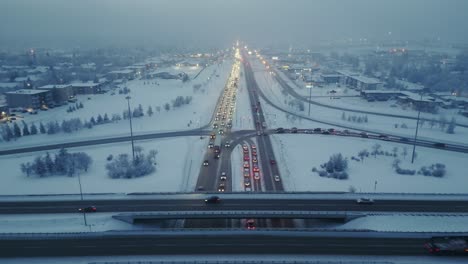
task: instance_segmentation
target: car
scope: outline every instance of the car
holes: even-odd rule
[[[253,166],[253,171],[255,172],[259,172],[260,171],[258,166]]]
[[[214,146],[214,145],[211,141],[208,146],[208,148],[213,148]]]
[[[270,159],[270,163],[271,165],[275,165],[276,163],[277,162],[273,159]]]
[[[201,186],[201,185],[197,187],[198,192],[199,191],[203,191],[204,190],[204,186]]]
[[[277,175],[275,175],[274,178],[275,181],[278,182],[280,181],[280,177]]]
[[[244,143],[243,148],[244,152],[246,150],[248,150],[248,146],[245,144]]]
[[[204,200],[206,202],[204,203],[211,204],[215,204],[220,202],[222,200],[217,196],[211,196],[209,197]]]
[[[226,184],[223,183],[219,184],[218,188],[218,192],[224,192],[225,190],[225,185]]]
[[[245,161],[249,161],[250,160],[249,155],[244,155],[243,160]]]
[[[243,173],[244,177],[250,177],[250,172],[245,172],[244,170],[244,175]]]
[[[213,126],[214,129],[218,128],[218,124],[216,123],[214,123]]]
[[[389,140],[389,137],[386,135],[382,134],[381,133],[378,137],[383,140]]]
[[[252,159],[253,164],[254,163],[258,163],[258,161],[255,155]]]
[[[446,146],[446,144],[444,143],[437,142],[433,144],[435,146],[433,147],[441,148],[445,148]]]
[[[356,203],[361,204],[374,204],[374,200],[370,198],[360,198],[356,200]]]
[[[256,149],[256,145],[251,145],[252,150],[253,149]]]
[[[369,137],[367,133],[366,132],[362,132],[361,131],[360,136],[364,138],[368,138]]]
[[[247,187],[251,185],[250,180],[246,179],[244,182],[244,186]]]
[[[292,127],[291,129],[291,133],[298,133],[298,131],[297,127]]]
[[[314,128],[313,131],[316,132],[320,133],[322,130],[321,128]]]
[[[245,168],[249,168],[249,166],[250,166],[248,161],[244,161],[243,167]]]
[[[262,132],[261,131],[257,131],[257,136],[261,136],[262,134]]]
[[[260,178],[260,176],[259,172],[254,172],[254,179],[259,180]]]
[[[329,131],[325,130],[324,129],[321,133],[321,134],[326,135],[330,135],[331,133]]]
[[[210,139],[215,139],[216,138],[216,134],[215,133],[211,133],[210,135]]]
[[[409,139],[407,138],[401,137],[399,140],[402,142],[409,142]]]
[[[256,228],[255,225],[255,221],[252,219],[248,219],[246,222],[246,228],[249,230],[254,230]]]
[[[251,192],[252,191],[250,187],[245,187],[245,191],[247,192]]]
[[[336,132],[337,131],[333,128],[328,129],[328,133],[329,132],[332,134]]]
[[[96,212],[97,210],[98,209],[94,206],[87,206],[89,207],[79,208],[78,211],[81,212]]]
[[[276,129],[276,133],[284,133],[285,132],[284,128],[280,128],[282,127]]]
[[[256,150],[252,150],[252,155],[255,156],[257,155],[257,151]]]
[[[204,160],[203,165],[204,166],[208,166],[209,165],[209,161],[208,160]]]
[[[221,128],[218,132],[218,134],[222,135],[223,133],[224,135],[224,130],[222,129]]]
[[[229,142],[225,142],[225,145],[223,145],[227,148],[231,147],[230,146],[230,143]]]
[[[342,133],[346,135],[351,133],[350,132],[350,131],[346,129],[345,130],[344,129]]]

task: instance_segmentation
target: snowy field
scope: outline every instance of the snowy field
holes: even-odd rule
[[[467,193],[468,179],[464,165],[468,158],[468,154],[458,153],[420,147],[416,148],[417,156],[415,163],[411,165],[411,146],[395,143],[357,138],[349,138],[327,135],[299,135],[287,134],[283,135],[272,135],[272,141],[276,157],[282,165],[280,169],[286,191],[349,191],[350,186],[354,187],[357,192],[374,192],[375,186],[377,192],[398,193]],[[376,142],[382,146],[381,150],[392,153],[394,146],[398,148],[397,153],[401,161],[400,168],[418,170],[423,166],[429,166],[436,163],[442,163],[446,165],[447,174],[442,178],[431,177],[419,175],[400,175],[395,173],[392,167],[393,157],[379,155],[375,158],[371,155],[362,162],[350,160],[351,156],[359,157],[356,155],[360,150],[367,149],[370,153]],[[317,173],[310,171],[314,167],[320,169],[320,165],[328,161],[329,157],[339,152],[348,159],[348,167],[349,179],[343,180],[321,177]],[[407,147],[408,155],[403,157],[403,147]]]
[[[130,102],[132,111],[141,103],[145,116],[133,119],[133,128],[135,133],[182,130],[194,129],[207,124],[211,120],[217,100],[225,85],[232,66],[232,58],[220,64],[210,65],[196,78],[185,83],[179,80],[164,80],[160,79],[150,80],[131,80],[125,85],[132,91],[128,94],[131,98]],[[77,117],[87,121],[92,117],[96,118],[99,114],[104,115],[106,112],[110,119],[114,113],[120,115],[128,109],[126,95],[119,94],[117,89],[114,96],[111,91],[105,94],[87,95],[78,95],[78,101],[83,103],[84,107],[71,113],[67,113],[68,106],[59,107],[45,111],[39,111],[39,115],[24,115],[24,121],[30,124],[34,122],[38,126],[40,121],[44,123],[57,120],[60,124],[62,120],[66,120]],[[129,135],[129,125],[128,120],[121,120],[116,123],[111,123],[95,126],[91,129],[83,129],[72,134],[60,133],[53,135],[37,135],[24,137],[8,142],[0,142],[0,148],[17,148],[21,146],[27,146],[60,142],[65,142],[109,136]],[[172,110],[172,101],[178,96],[192,96],[192,102]],[[186,72],[192,77],[202,69],[197,67],[177,68],[177,72]],[[146,113],[149,106],[153,109],[154,115],[150,117]],[[163,106],[168,102],[171,106],[170,110],[166,111]],[[202,87],[197,91],[192,87],[198,83]],[[159,106],[160,111],[156,111]]]
[[[237,91],[235,113],[233,119],[233,123],[232,130],[255,129],[254,123],[252,119],[251,108],[248,92],[246,86],[245,75],[239,76],[239,83]],[[241,67],[241,72],[243,72],[243,67]]]
[[[361,129],[372,130],[378,133],[390,133],[397,136],[406,137],[414,136],[414,132],[416,124],[416,120],[410,120],[406,119],[372,115],[371,114],[345,113],[345,115],[368,116],[368,123],[363,123],[351,122],[346,120],[342,120],[343,111],[328,108],[315,105],[311,105],[311,115],[310,117],[318,121],[331,122],[340,125]],[[260,88],[263,92],[273,103],[282,108],[296,113],[296,114],[307,117],[309,104],[304,103],[305,108],[304,111],[299,111],[298,107],[289,105],[288,102],[293,101],[293,97],[287,94],[283,94],[280,86],[269,72],[265,70],[263,65],[253,58],[251,61],[255,77]],[[448,134],[435,127],[431,129],[427,122],[424,126],[420,127],[418,134],[420,139],[424,139],[443,142],[468,145],[468,128],[458,127],[455,128],[455,134]],[[407,128],[395,128],[395,124],[401,125],[406,124]],[[330,100],[328,97],[326,100]],[[335,99],[334,101],[340,101]]]
[[[260,263],[279,262],[292,263],[304,261],[333,264],[356,264],[360,263],[391,264],[457,264],[466,263],[466,258],[462,257],[456,257],[444,258],[436,256],[371,256],[335,255],[277,255],[273,254],[267,255],[237,255],[195,255],[173,256],[169,255],[147,256],[110,256],[88,257],[69,257],[53,258],[49,257],[27,258],[0,258],[0,263],[17,264],[41,264],[45,263],[56,264],[88,264],[92,262],[104,263],[109,262],[129,263],[150,262],[159,263],[163,261],[166,263],[186,261],[188,263],[196,261],[200,263],[206,263],[207,261],[220,263],[237,261],[239,263],[255,261]]]
[[[203,153],[208,142],[207,137],[202,140],[198,137],[177,137],[177,138],[143,141],[137,141],[134,145],[143,147],[143,152],[147,153],[153,149],[158,151],[156,158],[157,166],[155,172],[149,175],[133,179],[110,179],[105,168],[109,154],[117,155],[123,153],[131,154],[131,146],[129,142],[69,149],[69,152],[84,152],[92,157],[93,162],[88,172],[81,175],[82,188],[84,193],[120,193],[143,192],[169,192],[192,191],[196,183],[199,167],[202,161],[203,155],[193,155],[193,153]],[[34,177],[29,178],[20,171],[20,164],[26,162],[32,162],[37,155],[45,155],[45,151],[32,153],[4,156],[0,156],[0,167],[3,168],[2,175],[2,183],[0,187],[0,195],[43,194],[79,194],[78,177],[50,176],[44,178]],[[51,150],[51,154],[57,153]]]
[[[395,214],[393,215],[371,215],[355,219],[343,225],[336,227],[338,229],[352,230],[353,229],[364,229],[376,231],[386,231],[391,232],[395,231],[402,232],[468,232],[468,217],[465,215],[462,216],[458,215],[415,215],[405,214],[403,215]]]

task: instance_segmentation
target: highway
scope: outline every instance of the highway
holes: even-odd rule
[[[235,210],[275,210],[284,211],[288,210],[309,211],[354,211],[377,212],[448,212],[468,213],[468,204],[466,201],[454,200],[443,200],[439,201],[425,200],[403,200],[379,199],[372,205],[357,204],[355,199],[306,199],[280,198],[272,200],[271,198],[233,198],[225,197],[220,193],[222,201],[218,204],[205,204],[204,199],[213,194],[199,194],[200,198],[194,199],[144,199],[118,200],[114,199],[102,200],[86,200],[82,201],[78,200],[62,201],[4,201],[0,202],[0,214],[4,214],[73,213],[78,213],[78,208],[93,205],[97,207],[98,212],[132,212],[155,211],[173,211],[216,210],[224,211]]]
[[[377,255],[427,255],[422,245],[428,240],[431,234],[385,233],[379,233],[369,232],[364,235],[352,232],[318,232],[264,231],[258,230],[235,231],[178,230],[138,232],[100,232],[84,234],[53,234],[46,236],[22,234],[3,235],[0,240],[0,257],[71,256],[114,255],[153,255],[162,254],[167,255],[198,254],[322,254]]]

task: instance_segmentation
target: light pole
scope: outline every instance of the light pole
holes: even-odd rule
[[[313,86],[310,86],[309,89],[309,103],[308,116],[310,117],[311,102],[311,94]]]
[[[83,201],[83,195],[82,191],[81,178],[79,172],[78,174],[78,178],[80,193],[81,201]],[[87,224],[86,211],[84,207],[83,210],[83,214],[85,226],[87,226]]]
[[[418,107],[418,112],[416,128],[415,133],[413,144],[412,158],[411,162],[413,165],[414,161],[415,155],[415,150],[417,137],[419,125],[420,118],[421,106]],[[422,102],[423,93],[421,93],[420,102]]]
[[[130,126],[131,138],[132,154],[133,160],[133,164],[135,164],[135,155],[134,144],[133,137],[132,120],[132,116],[130,108],[130,101],[131,97],[130,96],[126,96],[125,99],[127,99],[128,105],[128,111]]]

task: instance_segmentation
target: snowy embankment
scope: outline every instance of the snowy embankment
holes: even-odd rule
[[[411,146],[402,144],[358,138],[349,138],[330,135],[321,135],[287,134],[283,135],[271,135],[276,158],[281,161],[280,169],[286,191],[349,191],[351,186],[358,192],[417,193],[467,193],[468,179],[464,165],[468,158],[468,154],[451,152],[442,150],[420,147],[416,148],[417,156],[413,165],[411,162]],[[381,145],[381,150],[391,153],[396,149],[397,158],[401,160],[400,167],[417,171],[423,166],[429,166],[436,163],[446,164],[446,175],[440,178],[420,175],[398,175],[392,165],[396,158],[382,155],[365,157],[363,162],[351,160],[351,156],[358,157],[358,151],[366,149],[371,153],[373,146],[377,143]],[[319,176],[316,172],[311,171],[314,166],[321,171],[320,165],[328,161],[331,155],[341,153],[348,161],[348,169],[349,179],[341,180]]]
[[[12,264],[41,264],[45,263],[72,264],[105,263],[110,261],[122,263],[142,263],[147,262],[164,264],[165,263],[175,263],[179,262],[190,263],[220,263],[224,262],[229,263],[248,263],[252,262],[265,263],[311,263],[346,264],[405,264],[462,264],[466,263],[466,258],[462,257],[455,257],[445,258],[430,256],[375,256],[371,255],[367,256],[341,255],[280,255],[276,254],[266,255],[247,255],[249,254],[223,255],[218,254],[216,255],[189,255],[179,256],[169,255],[147,256],[98,256],[76,257],[59,257],[53,258],[49,257],[27,258],[16,258],[0,259],[0,262]]]
[[[345,111],[345,118],[343,119],[343,111],[310,104],[311,113],[310,117],[318,121],[328,122],[357,129],[371,130],[381,134],[390,133],[393,135],[404,137],[410,137],[414,136],[416,120],[412,120],[368,114],[363,114],[348,112]],[[281,86],[274,78],[270,72],[266,71],[263,65],[255,60],[251,60],[255,77],[259,87],[268,99],[281,108],[287,110],[304,117],[308,117],[308,110],[309,106],[305,101],[303,111],[300,111],[297,105],[290,105],[290,102],[294,102],[298,100],[284,92]],[[420,139],[436,141],[441,141],[449,143],[468,145],[468,128],[460,127],[455,127],[455,134],[449,134],[435,126],[431,128],[427,121],[419,130],[418,134]],[[368,122],[352,122],[347,120],[348,116],[362,117],[367,116]],[[276,109],[276,115],[285,114]],[[392,108],[388,108],[387,112],[393,113]],[[407,128],[401,128],[401,124],[405,124]],[[394,128],[396,123],[399,128]],[[362,104],[367,104],[363,100]],[[337,102],[340,100],[332,100]],[[372,111],[372,109],[367,110]]]
[[[84,193],[121,193],[144,192],[186,192],[194,189],[199,167],[202,157],[201,155],[191,155],[195,153],[202,153],[207,143],[207,138],[192,137],[139,141],[134,145],[143,147],[145,153],[153,149],[158,150],[156,171],[149,175],[132,179],[110,179],[105,168],[107,157],[112,153],[115,158],[118,154],[125,153],[131,155],[131,142],[77,148],[73,148],[70,152],[84,152],[91,156],[93,162],[87,173],[81,174],[82,189]],[[46,152],[35,152],[31,153],[5,156],[0,156],[0,167],[3,168],[2,175],[2,183],[0,187],[0,195],[43,194],[79,194],[78,178],[64,176],[28,177],[21,172],[20,163],[32,162],[36,156],[42,155]],[[51,150],[51,154],[56,153]]]
[[[24,115],[24,121],[29,124],[35,123],[38,127],[39,122],[46,123],[50,121],[57,121],[60,125],[62,121],[74,118],[80,118],[83,122],[107,113],[109,119],[115,114],[122,115],[128,108],[126,96],[131,96],[130,105],[132,111],[141,104],[145,116],[138,118],[132,118],[134,134],[156,132],[175,131],[195,129],[207,124],[211,119],[218,98],[224,87],[232,66],[232,58],[220,64],[210,65],[195,79],[184,83],[180,80],[164,80],[160,79],[144,80],[132,80],[120,86],[127,87],[132,91],[127,95],[118,93],[119,88],[106,94],[84,95],[77,95],[78,101],[83,103],[84,107],[71,113],[67,112],[68,106],[58,107],[45,111],[41,111],[36,115]],[[91,129],[85,128],[70,134],[61,132],[53,135],[41,134],[22,137],[16,140],[0,142],[0,147],[7,149],[61,142],[66,142],[114,136],[120,136],[129,135],[129,123],[127,119],[95,126]],[[172,108],[172,102],[177,96],[192,97],[192,102],[176,108]],[[178,69],[179,72],[189,72],[190,77],[200,70],[191,72],[187,67]],[[151,105],[154,115],[148,116],[147,111]],[[170,106],[168,111],[164,107],[167,102]],[[198,84],[202,85],[198,90],[193,87]],[[19,123],[20,128],[23,124]]]
[[[239,82],[237,90],[236,101],[235,113],[233,119],[233,123],[232,130],[235,131],[235,130],[254,129],[255,127],[252,118],[251,106],[248,92],[246,84],[245,76],[244,74],[239,77]],[[241,66],[241,72],[244,72],[244,68]]]

